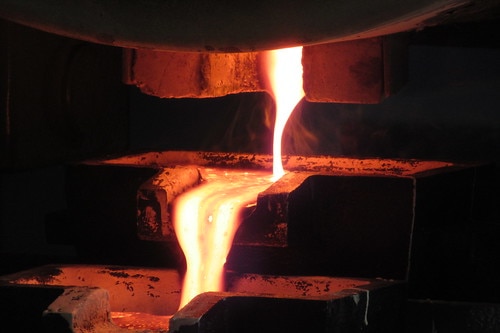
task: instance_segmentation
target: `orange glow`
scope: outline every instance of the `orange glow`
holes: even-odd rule
[[[172,316],[168,316],[152,315],[147,313],[139,312],[111,312],[110,314],[113,323],[119,327],[134,331],[141,330],[168,331],[169,327],[169,321]]]
[[[207,169],[206,182],[177,198],[174,215],[174,226],[178,240],[186,258],[187,269],[183,285],[180,308],[182,307],[198,294],[209,291],[220,291],[224,289],[224,272],[223,268],[235,234],[240,222],[239,215],[242,208],[255,202],[258,193],[264,190],[272,183],[270,174],[261,172],[247,172],[235,170],[225,170]]]
[[[176,198],[174,213],[174,227],[180,245],[186,258],[187,269],[184,279],[180,305],[181,308],[200,293],[211,291],[222,291],[224,287],[224,265],[232,244],[233,239],[240,223],[239,214],[244,206],[255,203],[258,193],[263,191],[274,181],[285,175],[281,159],[281,138],[286,122],[297,104],[304,95],[302,87],[302,68],[301,63],[302,47],[297,47],[266,52],[266,63],[272,94],[276,103],[276,116],[273,143],[273,175],[254,172],[245,172],[233,170],[221,170],[207,169],[208,174],[205,178],[205,183]]]
[[[302,67],[301,61],[302,57],[302,47],[296,47],[284,49],[274,50],[266,52],[266,62],[270,86],[276,105],[276,116],[273,139],[273,176],[275,180],[279,179],[284,173],[281,157],[281,144],[282,134],[286,124],[292,112],[297,104],[305,94],[303,90]]]

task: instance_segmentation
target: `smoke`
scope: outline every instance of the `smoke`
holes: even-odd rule
[[[297,105],[293,111],[289,119],[284,131],[282,140],[283,152],[290,154],[295,154],[306,155],[317,151],[320,143],[318,136],[313,131],[312,125],[304,115],[304,98]]]
[[[264,153],[268,154],[272,153],[272,128],[274,121],[272,109],[273,109],[273,102],[270,96],[265,93],[248,93],[240,95],[233,107],[234,112],[231,113],[232,118],[227,121],[224,133],[218,142],[209,146],[209,150],[215,151],[232,152],[259,153]]]
[[[282,148],[283,154],[303,155],[313,155],[322,154],[338,156],[356,156],[372,150],[380,150],[380,146],[375,149],[374,145],[384,146],[386,142],[385,138],[387,133],[381,128],[376,128],[361,106],[350,104],[312,103],[302,99],[296,106],[286,125],[282,140]],[[243,94],[231,99],[232,103],[227,108],[233,111],[228,112],[225,120],[219,118],[220,124],[212,129],[212,134],[205,136],[206,144],[202,149],[207,150],[227,152],[261,153],[272,154],[272,139],[276,110],[274,101],[270,95],[264,92]]]
[[[339,127],[341,123],[339,113],[334,110],[328,110],[321,104],[308,102],[303,99],[297,105],[290,118],[284,131],[282,140],[283,150],[284,154],[303,155],[328,154],[333,155],[342,154],[348,145],[350,150],[355,149],[356,141],[352,135],[353,127],[346,130]]]
[[[283,136],[283,150],[285,154],[304,155],[314,155],[321,154],[337,156],[365,156],[386,155],[392,144],[389,141],[389,128],[378,125],[376,118],[366,111],[366,107],[361,105],[353,104],[313,103],[302,100],[297,106],[289,120]]]

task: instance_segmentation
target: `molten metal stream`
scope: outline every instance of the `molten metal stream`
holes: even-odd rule
[[[266,59],[272,93],[276,104],[276,116],[273,137],[273,177],[275,181],[285,174],[281,159],[281,153],[282,135],[286,124],[295,107],[305,94],[303,90],[302,67],[301,61],[302,57],[302,47],[295,47],[293,48],[283,49],[266,52]]]
[[[272,182],[270,173],[260,172],[246,172],[234,170],[210,170],[205,183],[178,197],[175,209],[175,229],[186,258],[187,270],[185,275],[180,307],[182,307],[198,294],[208,291],[223,291],[224,283],[223,268],[239,223],[238,215],[244,206],[254,203],[258,193],[266,189]]]
[[[273,175],[261,172],[248,172],[233,170],[221,170],[207,169],[208,174],[203,184],[180,196],[176,201],[174,209],[174,225],[177,238],[186,258],[187,268],[184,280],[180,306],[182,307],[198,294],[209,291],[222,291],[224,287],[224,265],[236,231],[240,222],[239,215],[243,207],[255,203],[258,194],[267,188],[284,174],[281,158],[281,138],[286,123],[295,106],[304,95],[302,88],[302,70],[301,61],[302,47],[289,49],[277,50],[267,52],[267,63],[270,83],[276,103],[276,115],[273,145]]]

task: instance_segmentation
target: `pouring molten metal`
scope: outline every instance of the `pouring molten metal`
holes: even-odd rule
[[[211,291],[222,291],[224,287],[224,265],[236,231],[240,222],[239,214],[244,207],[255,203],[258,193],[266,189],[274,181],[278,180],[285,173],[281,162],[281,138],[286,123],[295,106],[304,95],[302,88],[302,68],[301,63],[302,47],[278,50],[266,52],[267,70],[272,91],[276,104],[276,114],[273,145],[273,175],[262,172],[248,172],[233,170],[224,170],[206,169],[207,174],[204,178],[204,183],[182,195],[177,199],[174,210],[174,224],[177,237],[186,258],[187,268],[184,280],[180,308],[187,304],[192,298],[201,293]]]

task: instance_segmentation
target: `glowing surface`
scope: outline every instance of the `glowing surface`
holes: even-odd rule
[[[187,269],[184,279],[180,307],[182,307],[198,294],[209,291],[222,291],[224,286],[224,265],[240,220],[239,215],[243,207],[255,203],[258,193],[266,189],[272,182],[270,173],[260,172],[249,172],[238,170],[206,169],[207,173],[203,184],[178,197],[176,202],[174,214],[174,226],[178,240],[186,258]]]
[[[286,48],[267,52],[266,59],[268,71],[270,87],[276,104],[276,117],[273,138],[273,176],[275,180],[279,179],[284,173],[281,157],[281,146],[282,134],[286,124],[294,108],[304,95],[302,73],[302,66],[301,62],[302,56],[302,47]]]
[[[297,47],[270,51],[266,54],[267,69],[272,93],[276,103],[276,115],[273,140],[273,176],[262,173],[209,169],[205,183],[180,196],[175,203],[174,214],[174,226],[178,240],[186,258],[187,269],[184,279],[180,305],[180,309],[196,296],[204,292],[213,291],[222,291],[224,287],[224,265],[235,234],[240,222],[239,215],[242,208],[246,205],[255,203],[258,193],[266,189],[271,183],[284,175],[284,171],[281,158],[281,139],[287,120],[297,104],[304,95],[302,84],[302,47]]]
[[[111,312],[111,318],[113,323],[119,327],[134,331],[139,329],[144,330],[164,331],[166,332],[169,328],[169,321],[172,316],[164,316],[152,315],[147,313],[137,312]]]

